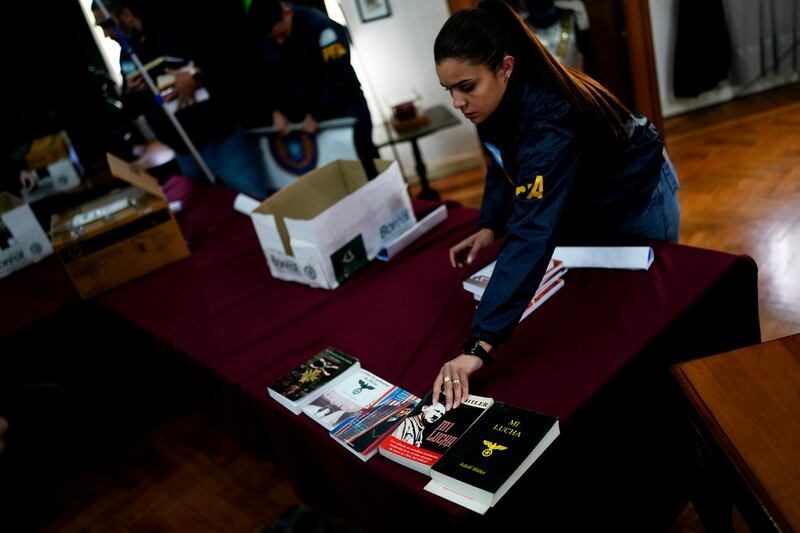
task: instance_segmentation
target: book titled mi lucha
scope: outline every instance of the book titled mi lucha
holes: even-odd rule
[[[431,468],[431,481],[425,486],[426,490],[482,514],[495,505],[522,475],[559,435],[558,418],[496,401],[476,422]]]

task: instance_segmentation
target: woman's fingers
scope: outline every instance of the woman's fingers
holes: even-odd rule
[[[443,383],[443,375],[441,370],[435,380],[433,385],[432,392],[432,403],[439,403],[439,398]]]
[[[462,241],[450,249],[450,256],[452,267],[460,267],[464,266],[464,256],[473,245],[474,238],[472,236]]]
[[[469,394],[469,382],[468,384],[469,377],[469,373],[465,369],[461,369],[459,373],[461,377],[459,377],[461,388],[460,392],[461,394],[461,400],[462,404],[467,398]]]

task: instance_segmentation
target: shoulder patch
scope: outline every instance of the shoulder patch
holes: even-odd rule
[[[501,169],[504,169],[504,166],[501,152],[496,146],[488,142],[484,142],[483,144],[485,148],[489,151],[492,156],[497,164],[499,165]]]
[[[319,47],[323,48],[337,41],[338,37],[334,29],[329,27],[325,29],[320,33],[319,40]]]

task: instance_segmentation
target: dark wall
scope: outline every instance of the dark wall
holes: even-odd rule
[[[593,0],[584,2],[590,17],[592,37],[594,43],[597,66],[597,79],[610,90],[626,105],[632,109],[636,108],[634,100],[625,28],[625,22],[622,4],[617,0]]]
[[[76,146],[87,153],[87,163],[91,163],[92,116],[97,114],[92,103],[100,97],[96,73],[105,74],[105,66],[77,0],[29,0],[4,4],[0,30],[8,41],[0,49],[0,61],[8,68],[3,79],[8,96],[2,100],[3,132],[3,159],[6,163],[1,180],[14,191],[15,169],[6,156],[16,147],[27,143],[34,139],[63,129],[67,130]]]

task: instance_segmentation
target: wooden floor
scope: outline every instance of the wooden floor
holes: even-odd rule
[[[753,256],[758,264],[762,334],[765,340],[800,331],[800,279],[796,266],[800,260],[800,85],[751,99],[667,121],[666,140],[681,179],[682,243]],[[280,467],[259,458],[240,447],[202,413],[173,416],[110,461],[93,468],[60,489],[34,514],[18,522],[21,530],[142,532],[147,531],[258,531],[291,506],[300,505]],[[444,196],[477,207],[480,202],[483,173],[478,170],[439,180],[433,184]],[[705,531],[689,505],[670,529],[672,533]],[[747,530],[738,519],[737,531]]]
[[[800,89],[796,86],[786,91],[794,93],[794,101],[765,109],[743,118],[731,118],[696,129],[684,128],[674,135],[667,131],[668,148],[681,180],[680,201],[682,208],[681,243],[753,256],[759,266],[759,298],[763,341],[800,332],[800,205]]]

